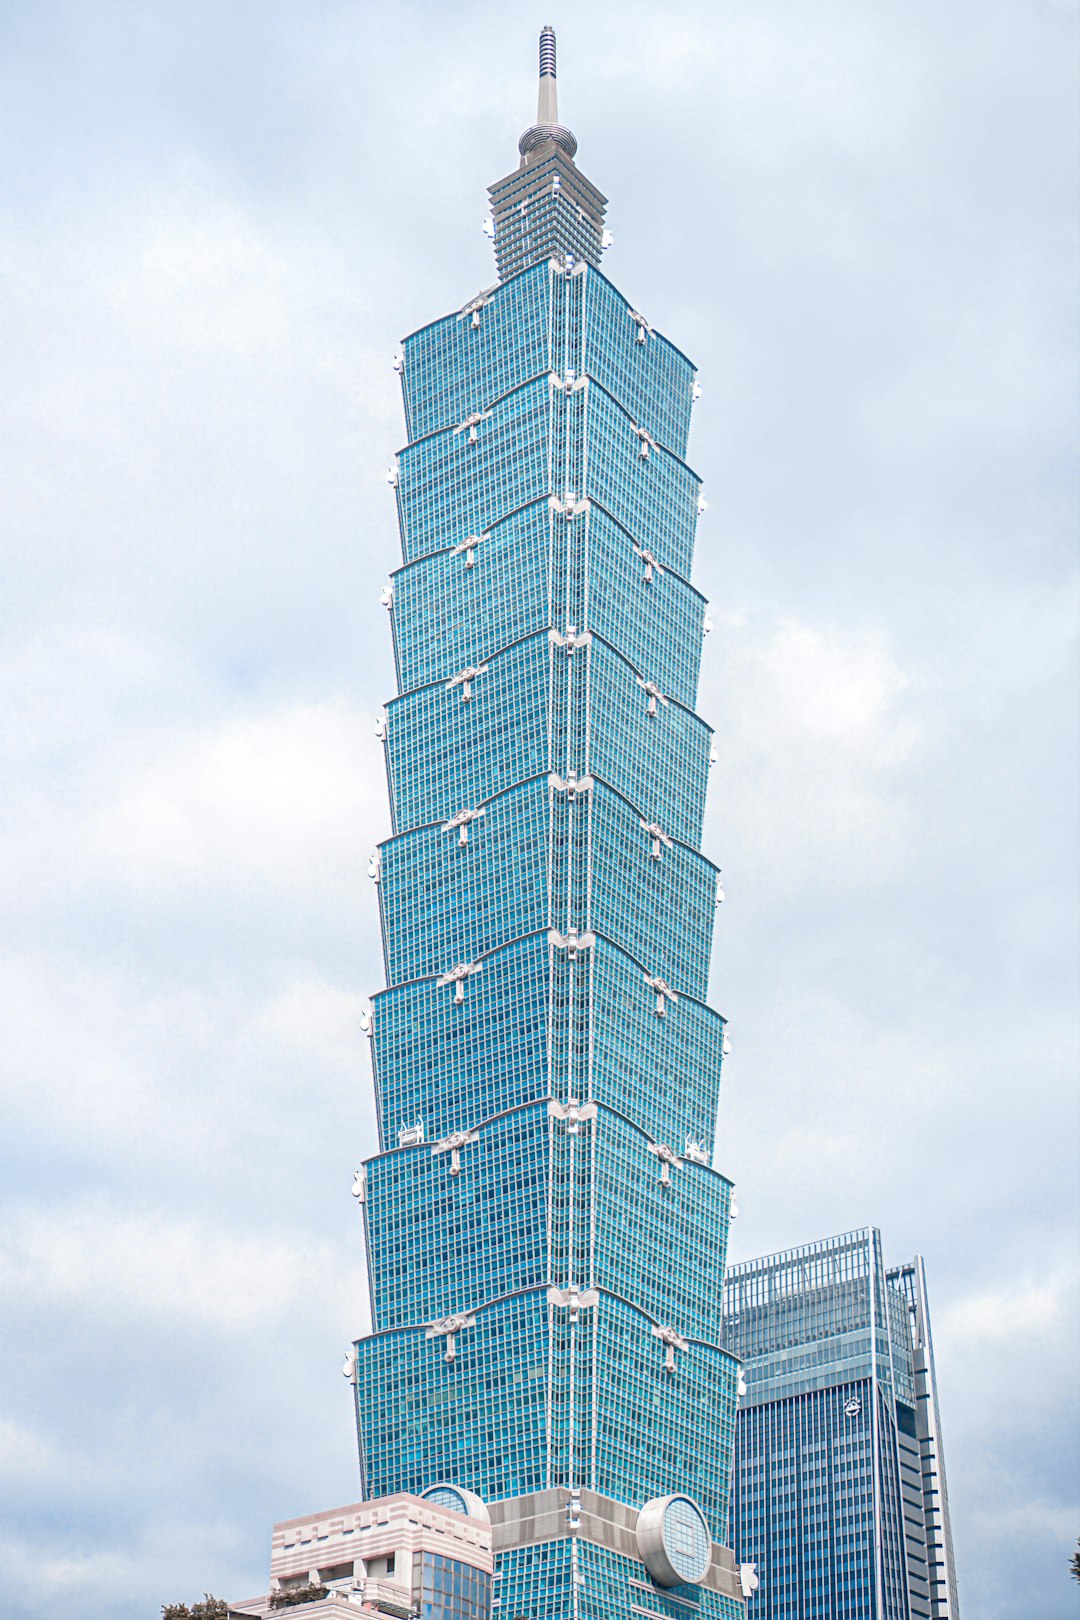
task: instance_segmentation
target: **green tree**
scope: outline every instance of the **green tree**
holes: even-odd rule
[[[1070,1562],[1070,1569],[1074,1579],[1080,1582],[1080,1538],[1078,1538],[1077,1551],[1073,1553]]]

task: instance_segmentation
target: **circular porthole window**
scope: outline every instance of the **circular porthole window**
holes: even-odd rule
[[[700,1508],[688,1496],[672,1495],[650,1501],[639,1512],[636,1531],[639,1553],[649,1572],[659,1585],[700,1584],[709,1568],[712,1556],[712,1537],[710,1528]]]

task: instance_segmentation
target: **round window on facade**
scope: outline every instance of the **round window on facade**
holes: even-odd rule
[[[709,1568],[712,1555],[712,1535],[704,1514],[690,1498],[679,1494],[652,1500],[639,1513],[636,1530],[639,1553],[649,1572],[659,1585],[700,1584]]]

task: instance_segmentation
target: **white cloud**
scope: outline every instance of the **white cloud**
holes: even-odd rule
[[[382,750],[373,739],[371,718],[342,705],[297,705],[277,712],[248,715],[226,721],[210,732],[180,739],[169,752],[137,769],[96,817],[96,845],[128,881],[166,887],[196,882],[230,885],[238,881],[270,887],[321,889],[355,879],[366,833],[370,837],[386,818]]]
[[[0,1418],[0,1477],[16,1478],[43,1473],[56,1458],[57,1453],[55,1445],[49,1436],[38,1433],[12,1420]]]
[[[752,622],[737,614],[719,632],[726,640],[720,674],[711,671],[702,706],[717,718],[720,765],[713,787],[711,810],[734,896],[745,883],[759,892],[782,891],[785,896],[894,881],[909,859],[909,771],[921,741],[919,714],[909,692],[910,683],[880,632],[847,633],[792,620]]]
[[[966,1353],[984,1354],[990,1345],[1010,1345],[1018,1350],[1030,1340],[1038,1343],[1061,1332],[1075,1302],[1077,1277],[1074,1268],[1041,1279],[1016,1279],[1010,1284],[980,1290],[951,1301],[941,1315],[940,1337],[952,1340],[957,1347],[966,1346]]]
[[[317,1298],[336,1296],[358,1281],[353,1273],[343,1275],[339,1256],[326,1242],[287,1242],[265,1231],[244,1233],[235,1223],[227,1232],[212,1220],[169,1217],[161,1208],[114,1208],[102,1199],[67,1202],[61,1197],[51,1206],[24,1204],[8,1208],[0,1251],[0,1293],[9,1311],[35,1304],[62,1314],[76,1311],[83,1317],[137,1318],[175,1325],[186,1333],[207,1328],[245,1337],[267,1332],[293,1309]]]

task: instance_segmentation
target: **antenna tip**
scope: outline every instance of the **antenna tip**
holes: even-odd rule
[[[556,42],[554,29],[549,25],[545,25],[541,30],[539,42],[539,69],[541,77],[547,74],[554,78],[556,74]]]

